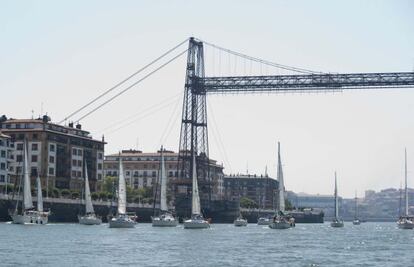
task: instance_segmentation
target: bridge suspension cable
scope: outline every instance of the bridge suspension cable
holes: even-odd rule
[[[110,88],[99,95],[84,105],[67,116],[57,124],[61,124],[63,123],[86,108],[94,103],[106,95],[125,83],[129,80],[148,68],[174,51],[184,44],[186,44],[189,39],[189,37],[172,48],[168,50],[158,57],[149,63],[130,75]]]
[[[75,121],[80,121],[104,106],[119,96],[126,92],[130,89],[143,81],[169,64],[187,52],[187,49],[178,54],[152,71],[150,72],[142,78],[132,84],[113,96],[87,113],[81,117],[77,120]]]
[[[306,69],[302,68],[294,67],[277,63],[254,57],[238,52],[228,49],[202,40],[198,40],[209,46],[232,55],[236,56],[255,62],[265,65],[285,70],[306,74],[322,74],[323,72]]]

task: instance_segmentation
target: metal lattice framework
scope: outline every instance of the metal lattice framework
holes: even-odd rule
[[[414,72],[370,73],[335,74],[315,73],[295,75],[253,76],[209,77],[205,77],[203,42],[190,37],[187,58],[186,79],[183,106],[179,151],[178,176],[175,180],[175,193],[177,194],[177,186],[183,185],[187,186],[187,197],[191,191],[192,162],[191,157],[192,153],[197,154],[197,171],[200,184],[205,186],[200,189],[200,193],[209,195],[207,199],[211,200],[211,184],[209,174],[209,163],[207,121],[207,111],[206,98],[207,94],[245,93],[312,92],[318,92],[341,91],[347,89],[403,88],[414,87]]]
[[[204,85],[204,90],[208,93],[222,93],[245,92],[251,93],[266,92],[293,92],[316,91],[324,91],[350,89],[401,88],[408,87],[414,87],[414,72],[397,72],[393,73],[363,73],[341,74],[320,74],[298,75],[259,76],[245,76],[223,77],[214,77],[198,78],[198,84]]]

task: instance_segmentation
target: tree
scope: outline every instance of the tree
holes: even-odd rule
[[[242,197],[240,200],[240,207],[245,208],[258,208],[258,204],[253,200],[246,197]]]

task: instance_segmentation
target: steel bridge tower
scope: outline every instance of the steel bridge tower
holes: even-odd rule
[[[192,156],[194,152],[196,156],[197,174],[198,174],[201,198],[205,200],[208,199],[208,203],[204,203],[203,207],[208,206],[211,199],[211,187],[209,173],[208,129],[207,128],[207,113],[206,92],[203,85],[203,78],[205,77],[203,43],[190,37],[187,58],[187,63],[185,85],[182,114],[178,163],[178,176],[175,180],[174,185],[175,196],[180,191],[182,196],[185,189],[185,195],[189,198],[191,191],[191,181],[193,167]]]

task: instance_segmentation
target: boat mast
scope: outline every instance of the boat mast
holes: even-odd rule
[[[335,170],[335,188],[334,192],[335,200],[335,219],[338,219],[339,215],[338,210],[338,203],[337,188],[337,175]]]
[[[278,161],[277,178],[279,182],[279,202],[277,206],[277,211],[283,213],[285,210],[285,206],[284,187],[284,183],[282,165],[281,161],[280,148],[280,142],[278,142]]]
[[[358,211],[357,196],[357,191],[355,191],[355,219],[357,219],[358,215]]]
[[[407,151],[405,147],[405,216],[408,216],[408,194],[407,177]]]

